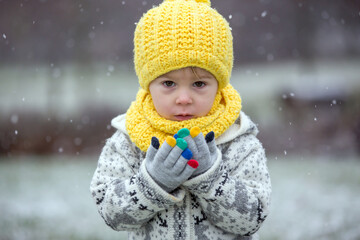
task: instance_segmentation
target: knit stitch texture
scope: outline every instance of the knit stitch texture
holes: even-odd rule
[[[235,89],[229,84],[225,88],[218,92],[215,98],[212,108],[206,116],[184,121],[173,121],[165,119],[158,114],[154,106],[150,93],[142,89],[140,89],[137,95],[136,101],[132,103],[127,112],[126,119],[126,128],[131,140],[143,151],[146,151],[150,145],[150,141],[153,136],[157,137],[161,143],[164,142],[167,136],[173,136],[179,129],[186,128],[190,129],[196,126],[200,128],[201,132],[205,135],[210,131],[214,131],[216,137],[220,136],[223,133],[233,124],[240,114],[241,108],[241,98]]]
[[[124,115],[118,117],[111,123],[119,129],[106,143],[101,154],[90,188],[100,214],[108,225],[117,231],[129,231],[129,239],[140,240],[158,239],[215,240],[219,239],[226,240],[253,240],[257,239],[257,232],[268,214],[271,189],[270,179],[266,163],[266,159],[263,147],[256,137],[257,129],[255,125],[243,112],[231,127],[216,140],[218,156],[211,168],[203,174],[189,180],[170,194],[162,189],[151,177],[147,171],[144,163],[145,153],[132,143],[126,131]]]
[[[191,66],[203,68],[213,74],[219,83],[219,89],[223,89],[229,82],[233,65],[233,37],[228,22],[214,9],[210,7],[210,1],[202,0],[165,0],[162,4],[149,10],[140,20],[137,24],[134,37],[134,60],[135,70],[139,80],[140,85],[144,90],[148,90],[149,83],[156,78],[170,71]]]

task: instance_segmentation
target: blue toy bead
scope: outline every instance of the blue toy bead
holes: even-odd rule
[[[175,134],[174,137],[176,140],[178,138],[178,134]]]

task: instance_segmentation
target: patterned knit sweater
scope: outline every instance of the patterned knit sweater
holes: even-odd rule
[[[214,165],[206,172],[187,181],[171,193],[164,191],[151,177],[147,171],[143,162],[146,153],[137,148],[130,140],[125,127],[125,114],[113,119],[112,124],[118,130],[106,143],[100,156],[97,168],[91,182],[90,190],[100,213],[106,224],[118,231],[128,231],[129,239],[187,239],[191,240],[220,239],[258,239],[257,232],[268,213],[271,189],[270,178],[266,164],[266,159],[263,147],[256,137],[258,131],[255,125],[242,111],[237,121],[224,133],[216,139],[220,154]]]

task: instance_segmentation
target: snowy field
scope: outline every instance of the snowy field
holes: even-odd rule
[[[126,239],[126,234],[115,232],[106,226],[98,214],[89,192],[89,183],[96,166],[97,157],[70,158],[59,156],[57,157],[25,157],[0,160],[0,240],[50,240],[79,239],[95,240]],[[306,239],[355,240],[360,239],[360,173],[360,157],[341,157],[335,158],[313,156],[303,157],[298,157],[286,155],[281,157],[269,156],[269,167],[272,178],[273,190],[271,213],[261,230],[261,240],[279,239],[289,240]]]

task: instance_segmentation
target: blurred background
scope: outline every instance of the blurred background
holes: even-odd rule
[[[126,233],[113,231],[105,225],[97,211],[88,189],[104,141],[116,131],[109,125],[112,118],[126,111],[138,90],[138,84],[133,65],[133,33],[137,22],[145,11],[163,1],[120,0],[96,1],[61,0],[0,0],[0,236],[0,240],[25,239],[126,239]],[[267,151],[269,168],[273,184],[273,195],[270,216],[260,231],[261,239],[360,239],[360,91],[360,0],[314,0],[258,0],[254,1],[236,0],[213,0],[212,4],[229,22],[233,30],[235,63],[231,81],[243,98],[243,109],[258,125],[260,132],[258,136]]]

